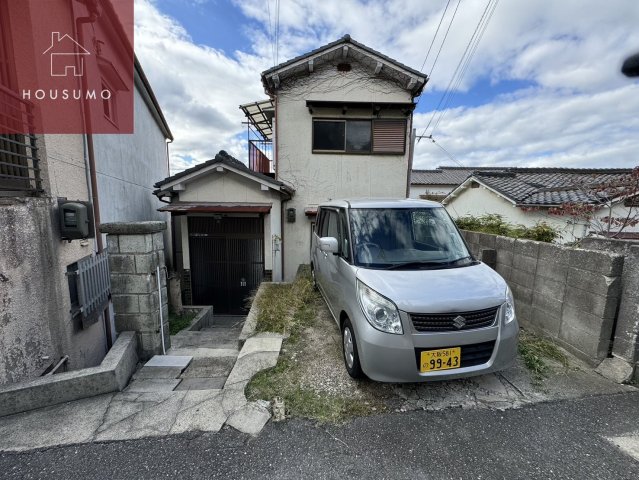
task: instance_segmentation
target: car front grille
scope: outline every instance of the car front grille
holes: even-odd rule
[[[463,345],[461,347],[461,356],[460,367],[462,368],[480,365],[488,362],[492,355],[496,341],[492,341],[475,344]],[[415,353],[418,371],[420,367],[420,359],[422,351],[431,350],[438,350],[439,348],[430,349],[416,348]],[[448,372],[452,372],[454,370],[447,370]],[[440,347],[443,348],[452,348],[450,347]]]
[[[409,314],[414,327],[419,332],[434,332],[461,331],[487,327],[494,323],[499,307],[499,306],[486,309],[467,312],[458,312],[434,314]],[[458,317],[463,317],[463,320],[458,320]]]

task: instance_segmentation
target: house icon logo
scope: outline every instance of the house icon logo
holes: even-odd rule
[[[52,77],[63,77],[70,76],[81,77],[84,73],[84,56],[91,54],[68,34],[61,35],[61,32],[52,32],[51,39],[51,45],[42,54],[50,54],[50,73]]]

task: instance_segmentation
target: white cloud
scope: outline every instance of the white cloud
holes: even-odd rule
[[[259,72],[268,66],[260,57],[244,52],[236,52],[235,58],[230,58],[221,51],[207,46],[195,44],[182,26],[173,19],[161,13],[155,5],[148,0],[135,0],[136,52],[159,100],[176,140],[170,147],[173,172],[187,168],[194,159],[199,162],[212,158],[219,150],[224,149],[241,160],[244,156],[245,144],[235,136],[245,130],[241,123],[244,119],[238,105],[264,98],[264,93],[259,80]]]
[[[519,80],[534,86],[499,97],[480,107],[451,109],[436,130],[437,141],[466,165],[491,164],[577,166],[629,166],[638,164],[639,126],[636,113],[639,109],[638,85],[618,73],[623,56],[639,49],[639,29],[635,29],[639,6],[637,0],[614,0],[604,5],[594,0],[501,0],[459,90],[467,91],[480,77],[495,83],[505,80]],[[181,25],[161,12],[152,0],[136,0],[136,51],[150,79],[177,139],[172,147],[174,168],[185,168],[191,159],[205,160],[223,148],[242,158],[245,146],[238,136],[243,130],[238,104],[264,98],[259,73],[273,64],[272,47],[269,36],[269,4],[272,28],[276,16],[274,0],[233,0],[249,20],[243,26],[252,43],[229,56],[213,48],[195,44]],[[280,3],[279,62],[284,61],[349,33],[357,40],[415,68],[420,67],[447,1],[401,0],[292,0]],[[463,0],[426,91],[441,93],[446,87],[488,0]],[[427,167],[452,163],[439,149],[423,140],[416,149],[415,167]],[[431,114],[416,114],[415,125],[423,129]],[[457,1],[452,1],[440,32],[442,36]],[[429,71],[439,45],[436,41],[425,70]]]

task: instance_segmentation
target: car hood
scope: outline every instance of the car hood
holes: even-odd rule
[[[506,283],[500,275],[483,263],[465,267],[433,270],[383,270],[359,268],[357,272],[358,279],[395,303],[400,310],[412,313],[438,313],[454,311],[469,311],[493,307],[506,301]]]

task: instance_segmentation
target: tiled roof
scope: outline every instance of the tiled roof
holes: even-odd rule
[[[459,185],[475,171],[503,171],[505,168],[493,167],[457,167],[441,166],[436,169],[426,170],[412,170],[411,175],[411,185],[450,185],[455,186]]]
[[[519,205],[533,205],[555,206],[570,202],[589,203],[596,203],[600,200],[592,187],[602,184],[616,181],[631,173],[633,169],[575,169],[553,168],[512,168],[501,172],[489,172],[475,171],[472,177]]]
[[[387,56],[353,39],[347,34],[337,40],[332,42],[263,71],[261,75],[262,81],[266,91],[272,93],[269,79],[275,74],[281,75],[284,72],[299,62],[309,59],[319,59],[325,53],[330,53],[331,49],[340,45],[348,46],[348,44],[352,45],[358,49],[366,56],[382,60],[388,64],[402,75],[410,78],[415,77],[416,83],[411,87],[404,87],[412,91],[413,96],[419,95],[429,79],[428,75],[405,65],[395,59]]]
[[[315,56],[325,50],[329,49],[342,43],[350,43],[373,55],[377,56],[390,63],[419,77],[426,79],[427,75],[419,71],[407,66],[396,60],[383,54],[380,52],[352,39],[348,33],[339,39],[311,51],[279,64],[261,73],[263,77],[284,68],[301,60]]]
[[[166,184],[174,181],[191,174],[199,171],[209,166],[220,163],[224,164],[246,173],[258,179],[280,186],[282,190],[289,192],[289,193],[293,191],[292,189],[282,182],[271,177],[254,171],[250,169],[243,163],[230,155],[222,149],[214,158],[166,178],[154,184],[154,188],[159,188]]]

